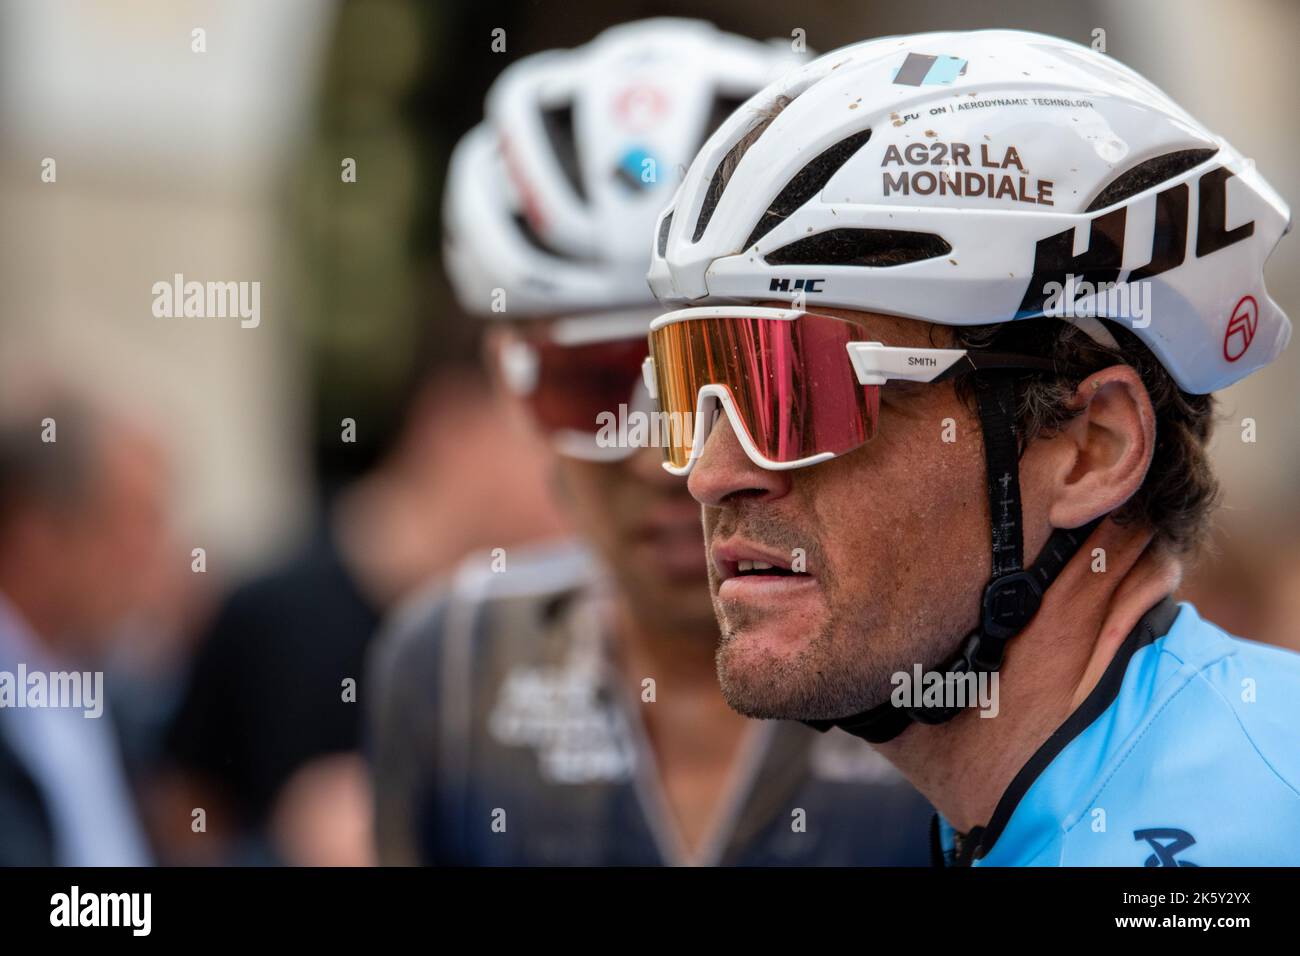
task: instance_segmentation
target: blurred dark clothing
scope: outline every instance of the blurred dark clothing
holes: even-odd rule
[[[359,749],[362,717],[354,691],[345,698],[344,681],[351,678],[360,688],[367,646],[379,623],[380,610],[365,596],[347,567],[326,524],[322,521],[304,549],[281,566],[235,589],[219,610],[198,651],[188,684],[167,737],[167,754],[181,769],[199,773],[218,786],[243,827],[260,829],[266,822],[278,792],[294,772],[316,757]]]
[[[20,760],[6,742],[4,735],[0,733],[0,866],[51,866],[56,864],[52,823],[37,785]]]

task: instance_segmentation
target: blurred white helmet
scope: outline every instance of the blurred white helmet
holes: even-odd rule
[[[655,300],[646,283],[647,250],[658,215],[705,137],[755,91],[801,61],[786,43],[762,43],[719,31],[707,22],[679,19],[654,19],[613,27],[580,48],[531,55],[507,67],[489,91],[485,121],[464,137],[453,153],[444,200],[447,269],[459,300],[467,310],[490,317],[525,318],[654,306]]]
[[[1290,338],[1290,322],[1265,288],[1261,269],[1290,222],[1289,208],[1248,160],[1131,69],[1091,49],[1042,34],[995,30],[885,38],[846,46],[785,75],[739,109],[704,145],[659,225],[649,281],[662,303],[675,306],[786,299],[802,293],[804,303],[879,312],[950,325],[986,324],[1053,314],[1056,307],[1123,320],[1112,308],[1124,302],[1134,331],[1188,393],[1205,393],[1229,385],[1276,358]],[[1058,293],[1073,275],[1080,283],[1116,283],[1110,295]]]

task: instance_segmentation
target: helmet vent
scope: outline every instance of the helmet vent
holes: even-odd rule
[[[721,126],[723,122],[741,107],[747,100],[749,96],[741,96],[731,95],[719,92],[715,96],[703,133],[700,145],[716,130]]]
[[[839,228],[805,237],[770,252],[763,257],[770,265],[843,265],[877,267],[896,266],[946,255],[952,250],[950,244],[941,237],[935,234],[896,230]]]
[[[778,96],[768,108],[758,110],[760,121],[743,135],[721,160],[713,174],[706,192],[692,237],[692,242],[698,242],[703,235],[726,186],[739,162],[747,151],[761,136],[776,118],[793,100],[794,96]]]
[[[524,215],[517,213],[512,217],[522,237],[535,249],[550,257],[578,262],[583,261],[589,261],[585,257],[577,256],[561,250],[548,243],[537,233]]]
[[[1084,211],[1091,213],[1119,203],[1162,182],[1172,179],[1203,163],[1217,152],[1217,148],[1196,148],[1176,151],[1148,160],[1126,171],[1104,188]]]
[[[542,121],[553,152],[564,174],[580,201],[586,202],[587,198],[582,181],[573,121],[573,107],[571,103],[541,110]]]
[[[742,247],[747,249],[805,204],[808,200],[821,191],[829,180],[870,138],[871,130],[867,129],[843,139],[825,150],[801,169],[787,184],[775,198],[761,217]]]
[[[740,139],[728,152],[716,168],[710,181],[692,237],[692,242],[698,242],[706,229],[732,171],[748,149],[757,140],[752,131]]]
[[[667,242],[673,216],[671,210],[664,218],[660,225],[657,241],[657,246],[658,254],[661,258],[666,256]]]

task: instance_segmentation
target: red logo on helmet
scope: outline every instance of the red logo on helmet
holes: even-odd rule
[[[536,234],[545,235],[547,231],[547,220],[538,200],[536,192],[528,179],[524,174],[511,141],[507,136],[502,135],[500,141],[501,153],[505,164],[507,176],[515,187],[522,205],[525,218]]]
[[[1244,355],[1254,338],[1258,321],[1258,306],[1256,301],[1250,294],[1241,298],[1235,306],[1225,332],[1223,353],[1226,360],[1234,363]]]
[[[623,128],[634,131],[643,130],[661,120],[668,109],[668,98],[663,91],[653,86],[642,84],[627,87],[616,96],[613,103],[613,110],[617,121]]]

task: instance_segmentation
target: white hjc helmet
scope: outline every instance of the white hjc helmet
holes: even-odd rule
[[[612,27],[581,48],[530,55],[507,68],[489,91],[485,121],[464,137],[453,154],[445,192],[446,262],[456,295],[465,308],[488,317],[515,318],[563,315],[628,308],[653,309],[655,300],[646,283],[647,247],[656,221],[687,165],[709,133],[745,99],[800,60],[786,44],[760,42],[721,32],[706,22],[680,19],[655,19]],[[504,312],[494,297],[505,291]]]
[[[987,324],[1040,316],[1063,302],[1057,290],[1075,276],[1083,293],[1113,282],[1110,299],[1093,292],[1073,302],[1073,312],[1117,317],[1107,308],[1143,295],[1146,306],[1132,329],[1186,392],[1205,393],[1227,386],[1274,360],[1290,339],[1290,323],[1264,287],[1262,268],[1289,223],[1289,208],[1248,160],[1132,70],[1101,53],[1054,37],[1017,31],[993,30],[881,38],[844,47],[787,74],[749,100],[706,142],[658,227],[649,282],[662,303],[680,306],[781,299],[802,292],[806,303],[891,314],[951,325]],[[775,110],[780,110],[756,139],[747,135]]]

